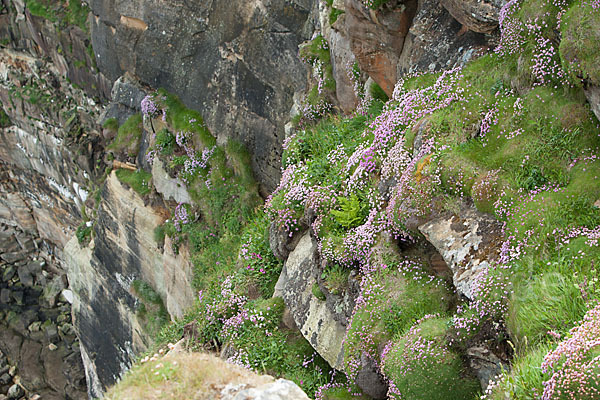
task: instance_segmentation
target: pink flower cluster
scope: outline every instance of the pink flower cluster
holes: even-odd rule
[[[600,347],[600,305],[596,305],[586,313],[582,322],[571,330],[567,339],[558,344],[557,348],[549,352],[544,358],[541,368],[542,372],[550,375],[550,379],[544,382],[544,391],[542,395],[542,400],[562,399],[577,400],[600,398],[600,355],[598,351]]]
[[[176,207],[173,218],[173,224],[178,233],[182,231],[182,226],[190,223],[191,221],[188,212],[187,205],[183,203],[179,203]]]

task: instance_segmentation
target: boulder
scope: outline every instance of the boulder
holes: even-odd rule
[[[441,3],[458,22],[471,31],[482,33],[492,33],[499,25],[498,19],[500,10],[506,2],[505,0],[441,0]]]
[[[289,255],[276,286],[274,297],[282,297],[286,305],[290,310],[297,327],[318,353],[334,368],[343,370],[343,341],[346,329],[342,323],[336,320],[335,315],[328,307],[326,302],[318,299],[312,293],[313,285],[317,284],[316,275],[319,263],[318,249],[309,232],[305,232],[295,248]]]
[[[467,359],[469,360],[469,365],[479,380],[482,388],[484,392],[490,383],[497,381],[497,377],[501,375],[503,371],[507,369],[508,365],[505,363],[491,351],[488,347],[483,344],[469,347],[466,352]]]
[[[399,77],[406,73],[418,71],[436,71],[463,65],[481,51],[495,47],[498,37],[497,30],[493,36],[463,29],[462,25],[454,18],[440,2],[429,0],[420,0],[418,9],[404,43],[397,67],[397,76]]]
[[[236,387],[222,390],[227,394],[223,394],[221,398],[223,400],[305,400],[309,400],[309,398],[294,382],[284,379],[278,379],[277,381],[261,385],[254,388],[245,389],[238,391],[235,389],[241,388],[240,384]]]
[[[191,198],[184,183],[179,179],[170,177],[165,170],[164,165],[158,157],[155,157],[152,164],[152,182],[158,193],[162,194],[165,200],[173,200],[179,203],[191,203]]]
[[[584,90],[585,95],[590,105],[591,109],[600,121],[600,86],[594,85],[588,85]]]
[[[470,299],[472,298],[472,292],[478,273],[489,266],[491,261],[497,258],[503,239],[501,223],[489,215],[477,211],[474,207],[463,204],[458,215],[446,214],[435,218],[419,226],[418,229],[440,254],[452,272],[453,282],[459,294],[463,295]]]
[[[407,0],[398,6],[390,8],[383,7],[375,11],[368,8],[359,0],[345,0],[345,7],[346,14],[345,19],[346,34],[350,41],[350,46],[362,71],[366,73],[391,97],[398,78],[396,66],[399,62],[399,56],[402,52],[405,40],[417,9],[417,0]]]

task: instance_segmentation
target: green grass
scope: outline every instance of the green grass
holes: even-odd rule
[[[162,89],[158,91],[159,98],[164,98],[163,103],[167,110],[167,122],[173,132],[183,131],[192,132],[194,140],[199,146],[210,147],[216,145],[216,139],[209,131],[203,121],[202,116],[198,112],[188,108],[175,96],[169,93],[166,90]]]
[[[27,8],[32,15],[44,18],[49,20],[53,22],[57,22],[58,18],[54,9],[52,6],[54,4],[50,1],[40,0],[26,0],[25,4]]]
[[[329,21],[330,25],[332,25],[336,22],[340,15],[344,13],[344,10],[342,10],[335,8],[332,7],[329,16]]]
[[[5,128],[11,125],[12,124],[10,118],[2,107],[0,107],[0,128]]]
[[[89,31],[87,24],[87,18],[90,11],[88,5],[79,1],[70,1],[63,3],[59,3],[49,0],[25,0],[25,4],[30,13],[35,16],[41,17],[55,23],[58,22],[60,27],[64,27],[74,25],[79,27],[85,32]]]
[[[452,297],[441,280],[435,279],[429,283],[422,282],[409,275],[405,278],[397,269],[394,262],[387,262],[388,268],[382,272],[378,273],[377,278],[372,281],[371,285],[377,287],[374,294],[368,297],[364,306],[356,309],[346,336],[344,362],[351,372],[351,365],[365,350],[369,355],[378,354],[384,344],[396,336],[403,334],[419,319],[428,314],[445,314],[449,310]]]
[[[517,287],[510,304],[509,317],[507,323],[511,336],[515,341],[517,346],[533,345],[541,342],[549,337],[547,332],[552,331],[564,335],[578,321],[583,317],[587,308],[576,280],[565,276],[557,272],[547,272],[542,275],[535,276],[531,281],[523,281]]]
[[[385,360],[383,369],[386,376],[393,381],[401,395],[391,395],[393,399],[419,400],[460,399],[473,399],[479,390],[479,383],[473,378],[465,377],[464,373],[465,369],[459,355],[450,350],[445,342],[445,337],[448,319],[440,318],[431,318],[420,323],[416,329],[396,338],[392,347]],[[418,346],[414,343],[426,343]]]
[[[142,321],[144,325],[144,328],[151,337],[155,337],[160,331],[162,327],[170,321],[170,317],[159,294],[146,282],[138,280],[133,281],[131,286],[136,297],[138,298],[139,302],[137,310],[137,315]]]
[[[543,382],[547,379],[543,375],[540,367],[543,361],[544,357],[554,346],[549,343],[542,343],[530,348],[527,353],[516,355],[512,362],[510,371],[505,371],[503,376],[500,380],[499,386],[495,387],[490,398],[492,400],[505,400],[506,398],[524,400],[535,400],[540,398],[540,389],[543,388]]]
[[[151,183],[152,175],[144,170],[132,171],[125,169],[118,169],[115,173],[117,177],[121,182],[126,184],[134,190],[141,196],[148,195],[151,191]]]
[[[117,119],[115,118],[108,118],[103,124],[103,128],[116,132],[117,132],[119,128],[119,124]]]
[[[142,135],[142,118],[141,114],[134,114],[126,120],[126,122],[118,128],[117,135],[111,144],[107,147],[109,150],[113,150],[117,152],[122,152],[132,157],[136,156],[138,152]]]

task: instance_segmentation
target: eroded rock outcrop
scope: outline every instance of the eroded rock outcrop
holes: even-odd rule
[[[102,192],[102,201],[94,231],[96,239],[92,248],[81,248],[74,237],[65,247],[65,254],[69,268],[68,278],[74,293],[73,312],[76,317],[75,326],[79,334],[88,380],[90,396],[100,396],[106,386],[113,384],[133,361],[135,355],[144,350],[150,342],[143,324],[135,312],[139,303],[132,289],[133,282],[137,280],[147,283],[160,295],[169,314],[174,317],[181,317],[185,309],[191,305],[195,296],[191,289],[192,270],[187,254],[183,247],[178,255],[174,254],[168,242],[160,251],[153,235],[155,227],[162,223],[168,214],[165,208],[148,206],[138,194],[121,184],[113,173],[108,178]]]
[[[463,65],[478,53],[494,47],[498,38],[498,34],[488,35],[464,29],[460,22],[455,19],[439,1],[421,0],[409,31],[406,37],[399,61],[396,65],[397,69],[397,76],[401,76],[406,73],[418,71],[434,71]]]
[[[417,8],[417,0],[408,0],[396,6],[385,7],[375,11],[368,8],[359,0],[346,0],[345,5],[346,15],[345,22],[347,35],[350,39],[351,48],[358,62],[360,69],[365,72],[390,96],[398,79],[396,68],[404,45],[405,38],[408,33]]]
[[[278,182],[283,130],[294,92],[305,85],[307,71],[297,56],[298,45],[312,34],[309,17],[313,2],[309,0],[284,1],[280,0],[235,1],[221,0],[206,2],[139,0],[134,1],[92,0],[90,6],[94,15],[92,22],[92,39],[99,69],[114,81],[127,71],[154,88],[164,87],[170,92],[177,94],[186,105],[201,112],[209,129],[217,135],[221,144],[228,138],[235,138],[244,143],[252,155],[254,171],[266,191],[272,190]]]
[[[492,261],[497,258],[503,238],[502,231],[502,224],[490,216],[477,211],[475,208],[463,205],[459,214],[445,215],[437,217],[419,226],[419,230],[431,244],[435,247],[451,270],[454,285],[459,293],[471,299],[473,287],[476,282],[478,272],[489,266]]]
[[[318,285],[316,275],[318,270],[319,260],[317,245],[311,237],[310,233],[306,232],[301,238],[295,248],[289,255],[276,286],[274,296],[283,298],[286,305],[290,310],[296,324],[303,335],[311,344],[316,351],[333,367],[339,370],[343,370],[343,339],[345,335],[345,326],[335,318],[334,312],[328,307],[327,302],[319,299],[313,293],[313,286]]]
[[[448,10],[451,15],[465,27],[472,31],[482,33],[492,33],[499,25],[498,19],[500,10],[507,1],[501,0],[490,0],[486,1],[476,0],[441,0],[441,4]]]

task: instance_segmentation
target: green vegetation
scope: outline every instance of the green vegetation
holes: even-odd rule
[[[87,222],[83,222],[77,229],[76,232],[76,236],[80,245],[86,245],[89,241],[91,238],[93,230],[93,226],[87,226]]]
[[[389,346],[384,362],[383,370],[386,376],[394,382],[395,387],[391,394],[393,399],[436,400],[445,398],[452,399],[473,399],[479,389],[479,385],[476,379],[465,377],[460,356],[449,349],[445,341],[445,336],[449,320],[442,318],[428,318],[414,326],[410,331],[394,340],[393,345]]]
[[[131,286],[134,292],[134,295],[138,298],[139,302],[137,306],[137,315],[142,321],[144,325],[144,329],[153,337],[157,335],[161,328],[170,321],[170,317],[159,294],[154,290],[150,284],[139,280],[133,281]]]
[[[133,171],[125,169],[118,169],[115,173],[117,177],[122,183],[126,184],[137,192],[141,196],[145,196],[151,192],[151,183],[152,175],[146,171],[142,170]]]
[[[0,128],[5,128],[11,125],[11,121],[9,117],[5,111],[4,108],[0,107]]]
[[[597,85],[600,84],[600,68],[598,65],[598,56],[600,49],[600,16],[597,11],[593,9],[591,2],[585,1],[576,1],[562,18],[561,25],[560,55],[564,67],[571,76],[571,79],[575,82],[585,79]]]
[[[232,349],[231,360],[250,368],[295,380],[310,394],[327,381],[329,368],[318,356],[308,369],[301,362],[312,357],[312,347],[295,332],[282,327],[283,300],[271,298],[283,264],[270,252],[268,227],[272,223],[290,235],[309,228],[320,248],[319,280],[310,289],[317,300],[345,294],[350,281],[362,287],[343,342],[345,375],[320,398],[345,399],[354,387],[364,356],[376,361],[390,383],[390,397],[408,399],[473,399],[479,392],[478,383],[468,368],[464,352],[472,343],[485,343],[512,359],[512,369],[499,380],[487,398],[538,399],[566,362],[558,363],[553,371],[541,367],[546,358],[600,299],[600,248],[598,244],[600,177],[598,122],[586,102],[583,86],[598,82],[596,43],[598,22],[588,3],[573,1],[564,6],[543,0],[511,4],[505,15],[515,25],[504,30],[499,51],[478,57],[460,70],[414,75],[399,83],[392,100],[375,84],[362,94],[365,108],[350,117],[334,116],[324,105],[335,88],[328,45],[319,35],[301,49],[300,55],[312,66],[316,80],[305,101],[306,110],[286,145],[282,160],[284,179],[266,203],[267,215],[262,212],[247,153],[238,142],[219,147],[199,116],[163,90],[155,94],[154,126],[159,127],[153,149],[185,184],[193,202],[176,206],[170,221],[155,232],[159,246],[168,234],[176,248],[187,243],[194,266],[194,284],[200,299],[184,318],[161,329],[159,344],[180,338],[185,324],[194,321],[199,334],[192,346],[212,350]],[[426,240],[417,228],[430,218],[455,213],[452,223],[460,223],[460,213],[472,205],[503,223],[503,237],[481,250],[494,259],[474,279],[470,293],[455,294],[432,255],[419,247]],[[384,0],[364,3],[374,9],[384,6]],[[590,359],[598,353],[595,349],[584,355]],[[354,78],[362,75],[355,65]],[[157,121],[162,112],[166,123]],[[558,26],[559,10],[564,17]]]
[[[74,0],[63,3],[50,0],[25,0],[25,4],[27,8],[32,15],[44,18],[52,22],[58,22],[60,27],[65,27],[70,25],[74,25],[79,27],[86,32],[88,31],[87,18],[90,10],[87,4],[80,1],[76,1]]]
[[[114,151],[124,153],[130,157],[134,157],[138,154],[142,133],[142,118],[141,114],[135,114],[128,118],[126,122],[118,128],[117,134],[114,140],[107,148]]]
[[[103,125],[103,128],[110,130],[116,133],[117,132],[119,128],[119,124],[117,119],[115,118],[110,118],[106,120]]]

